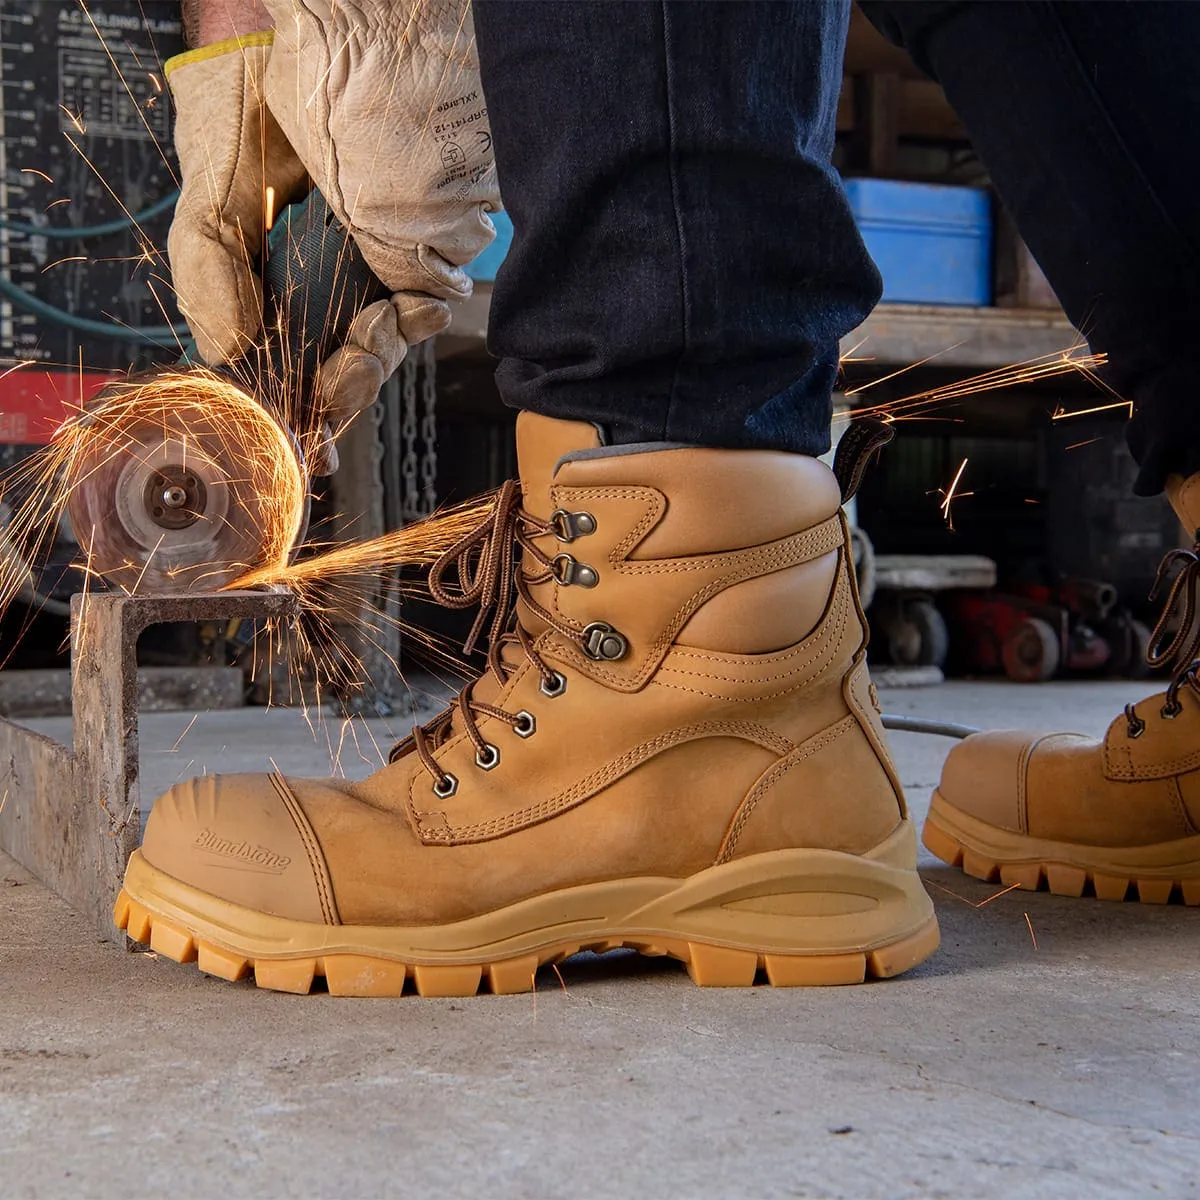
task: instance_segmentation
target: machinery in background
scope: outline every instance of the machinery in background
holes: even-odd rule
[[[1108,583],[1087,580],[1065,580],[1049,585],[1037,582],[1018,583],[1008,592],[962,592],[947,597],[944,607],[951,633],[954,660],[961,672],[987,674],[1002,672],[1015,682],[1037,682],[1063,675],[1104,674],[1129,678],[1143,678],[1149,672],[1145,660],[1151,631],[1118,603],[1117,589]]]
[[[0,82],[4,97],[4,119],[0,129],[0,471],[14,467],[49,440],[67,412],[85,402],[112,377],[179,357],[177,335],[184,334],[160,257],[177,194],[171,143],[171,109],[162,75],[161,62],[184,48],[177,4],[103,0],[84,6],[73,0],[0,0]],[[80,581],[71,529],[64,523],[49,559],[31,575],[25,599],[32,607],[61,616]],[[9,493],[6,502],[19,505],[23,497]]]

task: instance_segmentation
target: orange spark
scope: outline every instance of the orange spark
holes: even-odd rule
[[[1015,883],[994,893],[978,903],[975,907],[980,908],[990,903],[994,900],[1014,890],[1018,889],[1021,885],[1019,883]]]
[[[1052,420],[1058,421],[1086,415],[1094,414],[1121,408],[1126,408],[1130,419],[1133,414],[1133,402],[1122,400],[1116,402],[1080,410],[1067,411],[1059,406],[1052,415]]]
[[[951,507],[956,496],[958,488],[969,460],[964,457],[948,488],[943,493],[940,488],[938,492],[944,496],[940,507],[944,518],[952,532],[954,528],[951,511]]]

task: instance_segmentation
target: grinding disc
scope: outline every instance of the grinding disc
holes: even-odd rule
[[[145,403],[99,406],[80,417],[71,433],[78,448],[67,470],[68,517],[89,571],[134,594],[160,594],[219,590],[250,571],[286,557],[303,538],[308,521],[307,482],[300,453],[293,437],[260,407],[224,408],[215,419],[198,404]]]

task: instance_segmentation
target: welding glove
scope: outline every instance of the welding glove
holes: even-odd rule
[[[394,295],[362,310],[353,323],[346,342],[323,365],[317,393],[326,417],[338,427],[373,400],[410,346],[447,327],[451,301],[469,297],[472,283],[462,268],[490,243],[495,231],[488,214],[500,205],[468,0],[265,0],[276,29],[270,53],[209,56],[170,73],[181,123],[186,106],[194,115],[177,139],[188,205],[181,203],[171,235],[171,258],[190,324],[219,333],[198,346],[205,357],[226,358],[256,332],[261,318],[261,288],[248,267],[262,247],[262,191],[274,185],[278,211],[298,190],[286,166],[300,164],[354,239],[370,267]],[[186,80],[193,68],[228,57],[242,60],[224,68],[225,104],[234,96],[238,117],[224,120],[224,172],[211,167],[215,126],[207,122],[219,94],[214,80]],[[250,154],[257,132],[261,151]]]
[[[267,188],[273,189],[276,211],[306,191],[306,170],[265,105],[265,77],[273,33],[260,32],[202,47],[168,60],[165,69],[176,107],[175,140],[183,184],[168,238],[168,250],[179,306],[193,333],[201,358],[213,364],[241,356],[258,332],[262,321],[262,286],[256,270],[265,234]]]

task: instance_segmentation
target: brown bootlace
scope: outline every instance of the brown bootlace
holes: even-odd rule
[[[581,631],[541,605],[531,596],[530,587],[554,577],[553,562],[531,540],[552,531],[551,524],[523,510],[519,483],[508,480],[499,491],[492,512],[481,524],[442,554],[430,568],[428,584],[432,598],[445,607],[460,610],[478,605],[479,610],[462,650],[469,655],[476,647],[491,616],[488,638],[487,668],[503,687],[515,670],[504,661],[503,649],[514,644],[541,676],[543,691],[551,697],[560,693],[566,681],[537,655],[533,636],[520,624],[514,600],[518,596],[538,618],[557,633],[579,641]],[[413,748],[440,795],[448,796],[455,781],[440,766],[432,754],[445,740],[457,714],[476,751],[476,764],[488,769],[498,761],[498,751],[486,741],[476,722],[482,714],[504,722],[526,737],[533,729],[530,713],[512,713],[472,698],[475,680],[463,687],[448,709],[395,745],[388,759],[393,763]]]
[[[1184,686],[1189,686],[1200,696],[1200,622],[1196,619],[1200,611],[1200,536],[1192,549],[1177,549],[1168,553],[1160,565],[1150,599],[1156,601],[1170,579],[1169,588],[1161,615],[1152,633],[1145,660],[1152,668],[1171,666],[1173,674],[1161,713],[1165,719],[1174,719],[1182,710],[1178,695]],[[1125,708],[1129,737],[1137,738],[1145,731],[1145,721],[1138,716],[1134,704]]]

